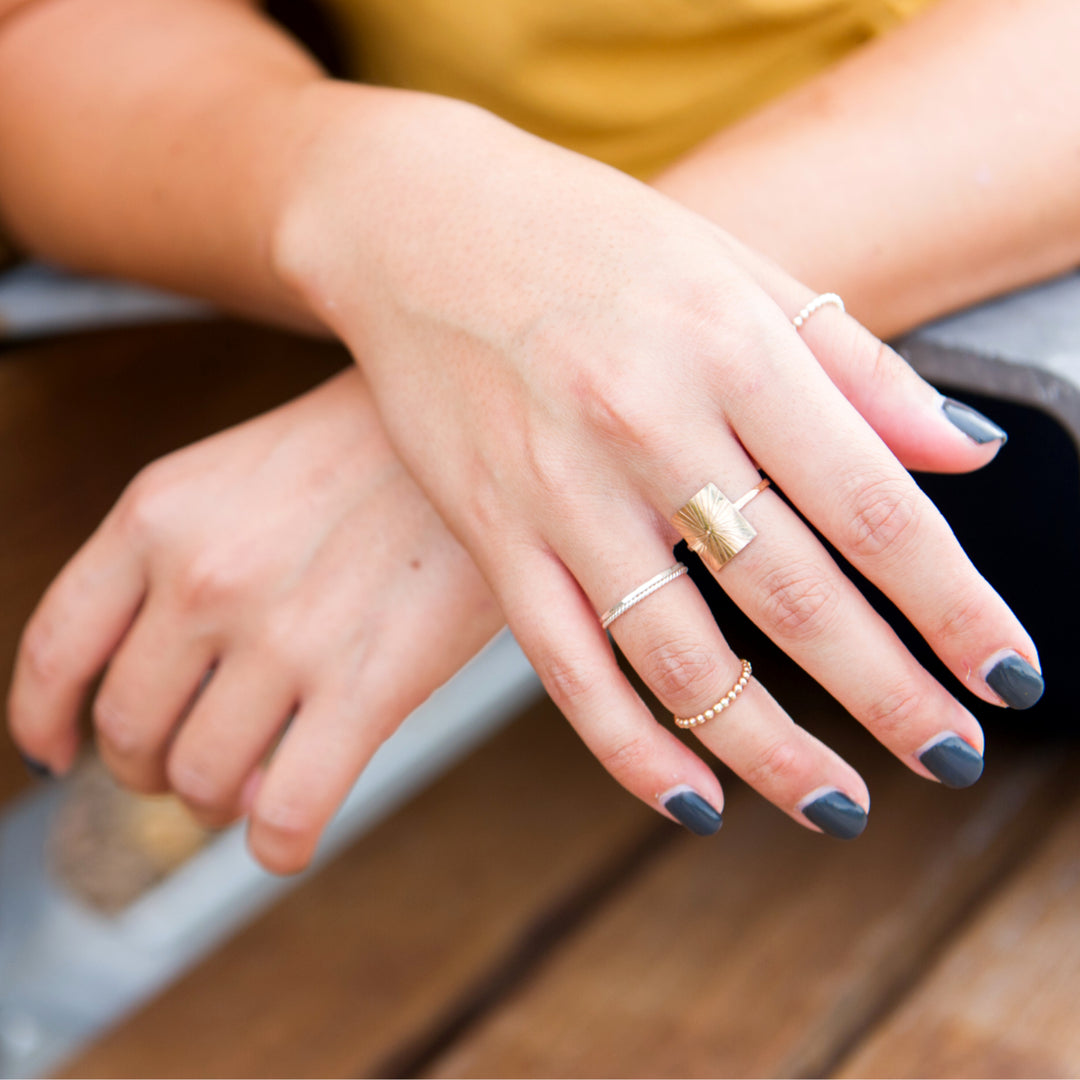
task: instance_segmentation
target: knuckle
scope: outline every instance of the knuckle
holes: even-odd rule
[[[166,470],[161,462],[154,462],[141,470],[127,486],[116,506],[114,512],[117,523],[125,535],[134,538],[149,538],[161,533],[169,516],[171,485],[165,476]]]
[[[137,794],[149,796],[166,795],[172,790],[162,770],[147,772],[140,770],[126,770],[122,776],[114,771],[114,776],[122,786]]]
[[[713,652],[698,642],[674,639],[659,643],[646,652],[641,661],[640,673],[649,685],[665,702],[674,706],[690,701],[697,702],[704,693],[725,682],[717,657]]]
[[[870,381],[880,394],[887,395],[895,392],[895,388],[909,381],[915,373],[909,364],[887,344],[881,341],[860,325],[851,320],[847,320],[858,330],[854,343],[855,356],[866,355],[871,372]]]
[[[560,450],[543,441],[524,439],[522,446],[528,474],[544,497],[550,499],[559,499],[572,486],[575,471],[580,475],[580,469],[575,470],[574,466]],[[502,502],[502,493],[492,490],[498,503]],[[484,515],[490,521],[491,513]]]
[[[924,707],[925,696],[913,685],[907,684],[900,687],[894,688],[875,698],[865,710],[864,722],[880,741],[890,745],[901,740]]]
[[[613,378],[592,386],[585,403],[586,420],[600,435],[605,442],[624,450],[662,453],[664,441],[662,433],[667,427],[657,423],[657,403],[646,401],[638,391],[631,392],[624,388],[627,380]]]
[[[857,556],[872,557],[895,551],[900,544],[905,542],[916,532],[921,516],[919,502],[911,484],[903,479],[888,477],[862,484],[853,499],[853,511],[849,516],[850,523],[846,540],[848,549]]]
[[[805,564],[791,563],[771,569],[762,582],[763,595],[763,619],[788,639],[804,640],[817,636],[828,626],[838,606],[840,595],[835,583],[822,576],[821,568]]]
[[[664,446],[671,447],[672,437],[669,433],[673,425],[665,423],[659,410],[666,397],[658,397],[654,390],[656,373],[647,352],[639,348],[609,350],[600,355],[577,352],[574,363],[561,365],[560,371],[579,425],[607,445],[622,451],[651,453]],[[657,324],[666,323],[670,328],[660,337],[671,342],[667,347],[685,353],[691,343],[675,329],[671,328],[671,314],[665,310],[656,312]],[[580,459],[569,463],[577,465],[580,477]]]
[[[814,335],[825,335],[827,354],[846,357],[851,370],[882,396],[888,395],[911,370],[898,354],[857,321],[848,317],[815,321]]]
[[[259,643],[268,663],[273,665],[276,670],[293,670],[307,640],[324,641],[324,634],[307,635],[302,624],[292,613],[284,611],[276,611],[268,614],[264,621],[259,638]]]
[[[24,631],[19,650],[20,668],[38,685],[54,685],[63,678],[66,672],[66,665],[57,644],[56,626],[49,620],[43,618],[39,615],[31,620]]]
[[[988,613],[986,604],[981,596],[968,594],[950,603],[946,604],[936,622],[933,635],[934,639],[954,641],[971,637],[986,625]]]
[[[129,756],[140,751],[144,743],[140,726],[127,710],[108,691],[104,691],[95,698],[92,711],[93,723],[100,737],[108,743],[111,749],[123,756]]]
[[[183,567],[175,583],[176,602],[182,611],[192,612],[210,610],[234,602],[243,591],[246,580],[246,572],[241,562],[219,551],[205,550],[194,555]]]
[[[208,811],[222,812],[230,803],[229,794],[210,768],[190,753],[173,753],[168,759],[166,769],[169,786],[182,800],[193,808],[203,812]]]
[[[652,742],[647,736],[639,735],[619,742],[596,755],[600,763],[613,777],[629,787],[629,781],[640,774],[654,756]]]
[[[537,673],[552,699],[564,712],[571,711],[588,700],[594,693],[597,683],[597,675],[589,669],[587,664],[578,658],[553,653],[541,658],[537,667]]]
[[[759,790],[773,790],[786,784],[789,779],[794,779],[798,773],[799,758],[797,751],[790,741],[781,739],[767,743],[755,754],[745,771],[744,778],[749,785]]]

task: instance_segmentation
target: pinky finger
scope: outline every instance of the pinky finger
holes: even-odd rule
[[[383,725],[370,722],[370,717],[389,714],[386,707],[372,701],[365,717],[342,696],[326,693],[303,703],[291,723],[268,766],[253,773],[246,782],[239,801],[241,809],[248,805],[248,848],[264,867],[277,875],[301,872],[312,859],[321,835],[348,794],[353,784],[391,731]]]
[[[711,768],[671,732],[660,726],[620,669],[605,634],[586,596],[560,561],[551,553],[537,553],[527,569],[520,564],[513,580],[496,584],[501,604],[517,640],[535,668],[549,695],[605,769],[629,792],[698,835],[713,835],[722,825],[723,792]]]

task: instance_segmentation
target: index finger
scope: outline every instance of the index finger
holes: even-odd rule
[[[77,721],[81,704],[93,679],[101,671],[131,625],[147,589],[141,558],[109,517],[73,557],[50,586],[24,629],[18,651],[8,703],[8,719],[12,736],[26,755],[57,773],[64,773],[73,763],[78,747]]]
[[[768,340],[755,374],[756,394],[730,394],[722,406],[731,424],[750,452],[799,509],[827,537],[847,560],[891,599],[962,682],[983,700],[1016,708],[1030,707],[1043,692],[1035,645],[1007,605],[971,564],[940,512],[816,362],[793,328],[777,312],[776,331]]]

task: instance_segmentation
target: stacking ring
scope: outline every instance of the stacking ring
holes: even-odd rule
[[[846,311],[843,300],[838,294],[830,292],[816,296],[791,320],[793,325],[798,331],[811,316],[823,306],[832,305],[838,307],[842,313]]]
[[[741,660],[742,670],[739,678],[725,696],[713,706],[697,716],[685,718],[674,717],[675,724],[683,730],[700,726],[729,708],[745,688],[749,681],[752,673],[752,667],[749,660]]]
[[[740,511],[771,483],[766,477],[734,503],[713,484],[707,484],[672,517],[672,523],[691,549],[697,554],[711,571],[717,572],[751,541],[758,533]]]
[[[665,585],[675,580],[688,572],[688,568],[678,561],[675,565],[655,576],[628,594],[615,605],[606,611],[600,618],[602,629],[606,630],[614,621],[635,605]]]

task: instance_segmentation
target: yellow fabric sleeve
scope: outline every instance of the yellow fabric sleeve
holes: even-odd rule
[[[641,177],[651,175],[723,127],[816,74],[857,47],[926,8],[934,0],[325,0],[344,30],[355,70],[372,82],[441,94],[480,104],[525,129]],[[16,256],[0,235],[0,269]]]
[[[372,82],[427,91],[475,102],[532,132],[640,176],[652,174],[718,130],[832,64],[853,49],[929,6],[930,0],[452,0],[326,0],[346,32],[356,71]]]

